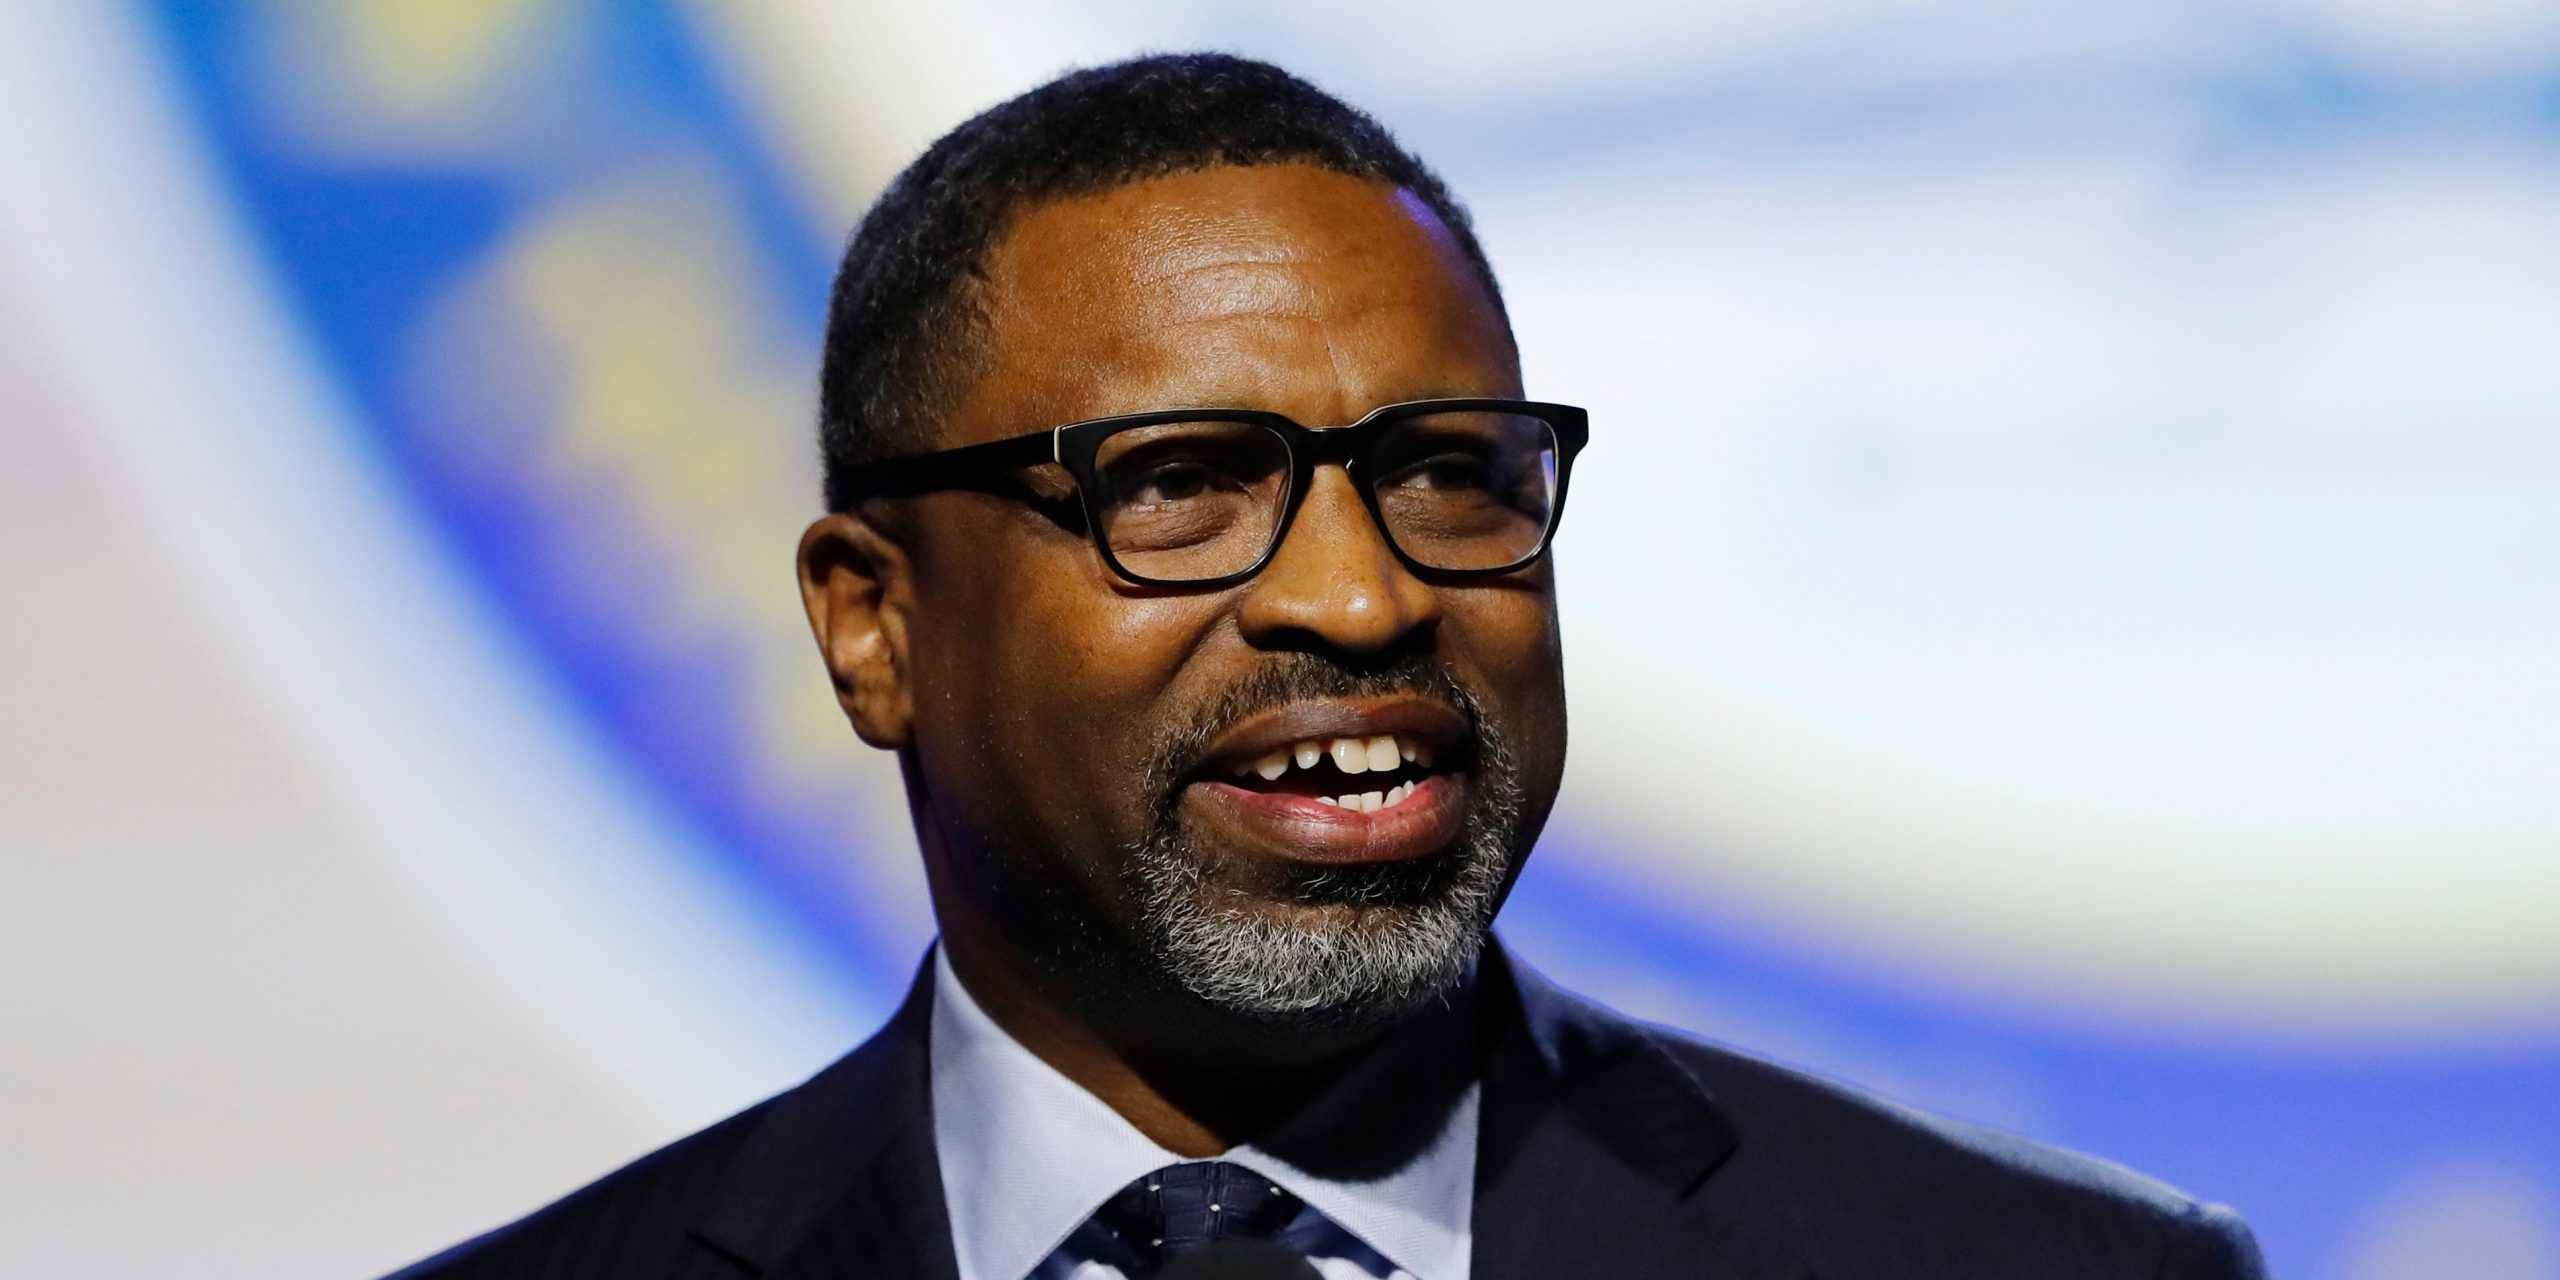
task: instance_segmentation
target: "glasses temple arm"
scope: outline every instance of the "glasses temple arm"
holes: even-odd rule
[[[856,469],[848,489],[855,502],[879,496],[896,496],[959,488],[978,488],[1010,471],[1055,460],[1053,432],[1042,432],[928,454],[868,464]]]

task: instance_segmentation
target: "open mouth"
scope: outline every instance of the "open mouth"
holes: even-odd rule
[[[1302,797],[1353,812],[1378,812],[1407,802],[1435,773],[1436,748],[1421,735],[1392,733],[1305,739],[1274,748],[1256,759],[1227,764],[1225,782],[1251,792]]]
[[[1464,835],[1474,734],[1472,723],[1454,704],[1405,693],[1370,699],[1314,699],[1278,705],[1245,720],[1220,738],[1185,790],[1184,803],[1204,834],[1268,856],[1331,865],[1413,860],[1445,850]]]

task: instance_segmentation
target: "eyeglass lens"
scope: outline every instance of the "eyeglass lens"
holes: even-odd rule
[[[1287,442],[1278,433],[1258,424],[1205,421],[1141,426],[1113,433],[1098,448],[1094,473],[1100,532],[1115,559],[1132,575],[1162,582],[1205,581],[1246,571],[1269,549],[1287,506],[1291,469]],[[1456,571],[1502,569],[1524,561],[1540,547],[1552,518],[1560,478],[1556,434],[1545,420],[1522,414],[1454,410],[1397,420],[1379,437],[1359,479],[1371,489],[1386,533],[1407,557],[1426,568]]]

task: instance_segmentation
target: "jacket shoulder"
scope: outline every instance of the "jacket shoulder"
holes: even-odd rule
[[[2265,1271],[2247,1227],[2236,1215],[2118,1164],[1893,1102],[1852,1087],[1652,1024],[1633,1024],[1705,1089],[1735,1131],[1737,1150],[1715,1177],[1756,1217],[1816,1246],[1824,1260],[1818,1274],[2081,1277],[2174,1280],[2263,1280]]]
[[[797,1086],[629,1164],[529,1216],[398,1272],[391,1280],[607,1280],[710,1280],[764,1269],[804,1251],[838,1273],[882,1257],[947,1276],[949,1250],[932,1147],[924,1031],[931,995],[929,961],[894,1014],[874,1035]]]
[[[771,1099],[652,1152],[532,1213],[401,1270],[386,1280],[494,1280],[517,1277],[557,1278],[675,1276],[683,1259],[700,1254],[687,1246],[687,1226],[732,1165],[749,1131],[775,1101]]]

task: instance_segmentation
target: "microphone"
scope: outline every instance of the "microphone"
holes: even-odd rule
[[[1181,1255],[1158,1273],[1158,1280],[1322,1280],[1321,1274],[1308,1259],[1278,1244],[1262,1240],[1239,1238],[1210,1241]]]

